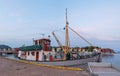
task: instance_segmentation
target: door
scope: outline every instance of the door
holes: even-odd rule
[[[36,61],[40,60],[39,59],[39,52],[36,52]]]

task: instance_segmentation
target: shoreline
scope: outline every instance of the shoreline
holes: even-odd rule
[[[45,67],[33,65],[32,64],[28,64],[17,62],[16,61],[7,59],[3,57],[0,57],[0,65],[1,63],[0,68],[1,68],[0,72],[1,76],[9,76],[7,75],[12,76],[61,76],[62,73],[62,76],[89,76],[89,75],[86,70],[85,66],[88,67],[85,65],[80,65],[80,67],[81,67],[85,70],[81,71],[77,71],[67,70],[63,70],[52,68]]]

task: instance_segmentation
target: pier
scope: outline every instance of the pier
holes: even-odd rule
[[[34,65],[30,64],[20,63],[22,62],[17,62],[13,60],[8,59],[1,57],[0,58],[0,65],[1,63],[0,68],[1,66],[0,75],[3,76],[9,76],[7,75],[12,76],[62,76],[60,75],[65,76],[89,76],[89,74],[85,71],[77,71],[67,70],[63,70],[51,68],[39,66]]]

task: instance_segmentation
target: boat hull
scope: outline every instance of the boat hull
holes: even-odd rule
[[[100,58],[99,56],[96,56],[92,57],[83,59],[73,60],[59,61],[40,61],[37,63],[50,65],[57,66],[73,66],[83,64],[90,62],[97,62],[101,59]]]

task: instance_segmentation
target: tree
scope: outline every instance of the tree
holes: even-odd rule
[[[92,46],[91,45],[88,49],[88,52],[93,52],[94,47]]]

